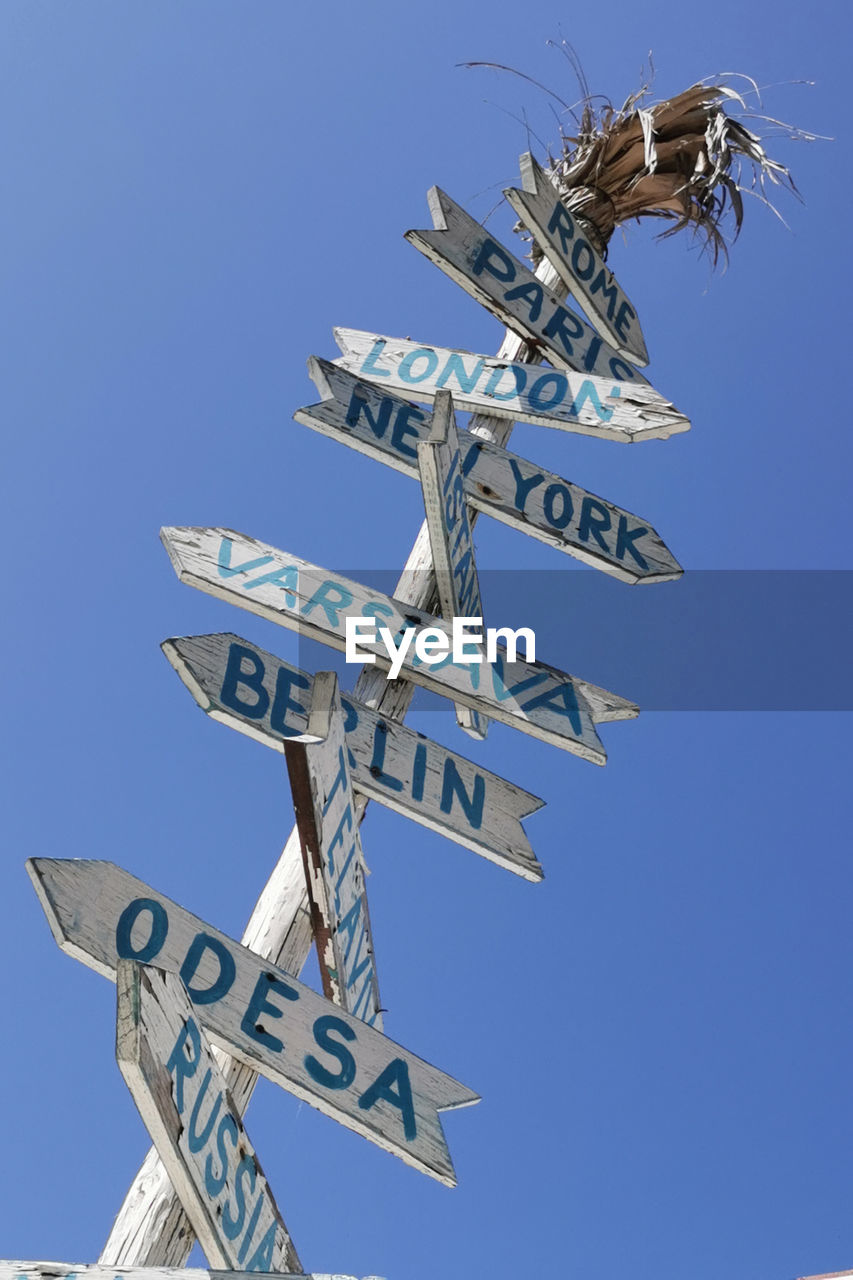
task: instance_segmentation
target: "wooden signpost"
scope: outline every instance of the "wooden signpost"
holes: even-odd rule
[[[621,355],[641,366],[648,364],[648,353],[636,311],[597,251],[584,234],[577,221],[561,201],[558,190],[528,151],[520,157],[522,189],[505,189],[503,194],[557,271],[568,289],[580,302],[596,330]]]
[[[405,238],[507,326],[537,345],[556,366],[621,381],[646,383],[643,376],[554,293],[546,288],[536,276],[437,186],[427,193],[434,230],[409,230]]]
[[[458,408],[550,428],[623,442],[663,439],[690,429],[690,421],[648,384],[636,380],[622,381],[439,347],[338,326],[332,331],[342,354],[335,362],[341,368],[418,401],[431,401],[439,389],[450,389]]]
[[[450,628],[440,619],[271,546],[226,529],[185,527],[161,529],[161,537],[180,581],[341,650],[345,648],[346,618],[373,619],[390,640],[408,630],[414,635],[423,630],[451,645]],[[492,662],[430,666],[420,661],[411,642],[401,658],[405,678],[600,765],[606,762],[606,753],[595,729],[596,723],[637,716],[636,704],[541,662],[505,661],[499,656]],[[364,634],[360,649],[373,654],[379,667],[391,669],[391,658],[381,638],[372,641]]]
[[[543,806],[541,799],[345,694],[341,699],[352,783],[358,793],[372,799],[529,880],[541,881],[543,873],[520,822]],[[291,742],[307,739],[314,678],[235,635],[228,633],[166,640],[162,650],[200,707],[213,718],[280,752]]]
[[[478,1095],[255,954],[112,863],[86,860],[29,859],[26,866],[59,947],[113,981],[118,959],[134,959],[179,974],[194,1004],[198,1020],[217,1045],[296,1096],[447,1186],[455,1186],[455,1175],[438,1113],[479,1102]]]
[[[365,883],[365,870],[358,825],[359,817],[351,781],[343,716],[335,672],[318,672],[313,679],[308,734],[320,740],[312,744],[285,741],[284,748],[302,851],[315,940],[325,997],[381,1031],[382,1015]]]
[[[676,580],[684,571],[651,524],[584,489],[466,430],[458,433],[464,499],[471,507],[621,580],[635,584]],[[428,414],[379,385],[365,381],[328,362],[312,357],[308,369],[324,401],[295,411],[296,421],[412,477],[419,477],[419,450],[429,437],[430,421]]]
[[[0,1260],[0,1280],[250,1280],[257,1280],[257,1272],[249,1273],[245,1271],[174,1267],[112,1266],[61,1262]],[[278,1273],[277,1280],[355,1280],[357,1278],[337,1273]],[[365,1277],[364,1280],[383,1280],[379,1277]]]
[[[427,438],[417,444],[417,459],[442,618],[449,620],[457,616],[483,619],[483,610],[473,542],[468,514],[461,458],[451,395],[444,390],[436,395],[432,426]],[[457,723],[474,738],[484,739],[487,733],[489,720],[478,711],[457,702],[455,706]]]
[[[116,1060],[210,1265],[249,1272],[301,1272],[302,1267],[283,1220],[184,985],[177,975],[121,958],[116,965],[117,1006]]]

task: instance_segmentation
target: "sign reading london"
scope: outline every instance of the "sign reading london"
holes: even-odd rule
[[[393,678],[403,670],[408,679],[529,734],[603,766],[607,755],[594,727],[600,722],[637,716],[637,704],[541,662],[508,661],[498,654],[490,661],[476,655],[462,663],[447,655],[439,661],[426,659],[419,637],[450,650],[450,627],[432,615],[241,534],[222,528],[172,528],[161,529],[161,538],[181,581],[335,648],[345,649],[349,620],[366,626],[357,638],[363,655],[372,653],[378,665],[389,669]],[[454,621],[454,649],[458,638]]]
[[[542,807],[544,801],[402,724],[344,694],[341,698],[352,783],[358,792],[531,881],[541,880],[543,874],[520,821]],[[199,706],[213,718],[270,747],[283,751],[288,742],[306,740],[315,678],[231,633],[168,639],[161,648]]]
[[[616,380],[646,382],[645,378],[576,313],[570,309],[527,268],[437,186],[427,193],[434,230],[409,230],[405,238],[508,327],[536,345],[546,357],[561,367]]]
[[[555,186],[528,151],[521,156],[522,189],[509,188],[503,193],[522,222],[529,230],[569,290],[578,298],[596,330],[621,354],[640,365],[648,364],[648,353],[636,311],[597,251],[584,234],[577,221],[563,203]]]
[[[690,428],[690,421],[666,399],[645,382],[629,382],[485,356],[337,326],[332,331],[342,354],[335,363],[343,368],[418,400],[430,401],[439,389],[450,389],[458,408],[562,430],[625,442],[667,438]]]
[[[117,999],[116,1054],[118,1065],[206,1257],[213,1266],[257,1272],[300,1272],[302,1266],[217,1062],[179,976],[128,959],[118,959],[116,971]]]
[[[343,713],[334,672],[326,671],[314,675],[307,734],[320,740],[309,744],[290,740],[284,746],[306,877],[306,883],[324,992],[328,998],[381,1031],[383,1023],[365,883],[365,870],[359,830],[359,818],[351,781]]]
[[[455,1186],[455,1175],[438,1113],[478,1102],[478,1095],[324,998],[282,970],[215,929],[112,863],[87,860],[29,859],[26,866],[59,947],[111,979],[119,959],[128,957],[179,975],[195,1007],[196,1016],[213,1041],[242,1062],[316,1108],[444,1184]]]
[[[471,432],[458,432],[464,498],[473,508],[623,581],[642,583],[669,581],[682,576],[682,568],[651,524],[586,490]],[[365,382],[335,365],[311,356],[308,369],[324,401],[296,410],[295,420],[412,477],[418,477],[418,449],[429,437],[430,419],[424,411],[371,382]]]

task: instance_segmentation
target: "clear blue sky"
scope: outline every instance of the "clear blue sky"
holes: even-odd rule
[[[615,8],[544,3],[290,4],[274,0],[148,0],[143,4],[6,0],[0,12],[0,212],[5,561],[2,961],[4,1153],[0,1175],[0,1255],[92,1262],[149,1141],[113,1059],[114,988],[57,950],[23,868],[28,855],[110,858],[237,938],[292,822],[282,758],[202,717],[157,648],[166,636],[232,629],[288,658],[297,652],[292,635],[178,584],[157,539],[161,524],[224,524],[331,567],[397,568],[423,516],[415,484],[292,423],[291,412],[317,398],[304,370],[308,354],[334,356],[334,323],[489,353],[499,345],[500,326],[402,240],[406,228],[428,226],[425,192],[435,182],[481,219],[516,179],[525,110],[539,133],[554,134],[547,101],[521,81],[453,67],[475,57],[511,63],[573,98],[576,86],[548,37],[571,39],[593,89],[621,102],[653,49],[660,97],[720,70],[746,71],[767,86],[767,110],[837,140],[779,147],[807,202],[782,201],[790,232],[754,201],[724,277],[679,240],[658,244],[642,227],[614,237],[610,262],[642,316],[655,384],[693,419],[691,433],[635,448],[519,426],[515,450],[651,520],[687,569],[850,569],[848,9],[725,1],[701,10],[663,0]],[[601,770],[501,726],[481,748],[456,733],[450,710],[415,723],[548,801],[527,827],[547,879],[533,886],[374,805],[362,830],[388,1033],[483,1094],[480,1106],[445,1118],[460,1185],[451,1192],[263,1082],[246,1123],[307,1269],[404,1279],[558,1275],[645,1280],[776,1280],[853,1266],[853,1160],[849,714],[652,712],[603,730],[610,763]],[[560,570],[571,593],[571,562],[486,519],[476,530],[481,567]],[[547,660],[573,671],[588,620],[572,612]],[[811,679],[806,661],[784,673],[793,685]],[[510,236],[505,207],[489,225]]]

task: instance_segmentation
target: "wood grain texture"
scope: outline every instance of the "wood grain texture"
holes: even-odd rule
[[[408,230],[405,238],[498,319],[537,346],[545,357],[558,367],[623,381],[645,383],[645,378],[579,316],[500,243],[437,186],[427,193],[434,230]]]
[[[383,1023],[367,894],[365,868],[358,823],[358,812],[350,773],[343,714],[335,672],[325,671],[314,675],[308,730],[320,740],[312,744],[285,742],[285,754],[301,844],[322,984],[327,998],[380,1031]]]
[[[126,1193],[99,1258],[107,1268],[148,1265],[182,1266],[190,1256],[194,1235],[155,1150],[150,1150]],[[294,826],[268,881],[255,903],[242,943],[291,972],[299,973],[312,944],[298,834]],[[395,596],[428,610],[437,607],[434,580],[430,581],[429,539],[424,523],[415,541],[394,592]],[[389,686],[370,665],[362,670],[355,688],[358,699],[396,720],[404,719],[413,694],[413,685],[401,680]],[[258,1075],[244,1064],[225,1056],[224,1068],[235,1103],[243,1110],[248,1105]],[[479,413],[469,426],[473,433],[500,445],[506,445],[513,427],[511,418]],[[505,334],[497,359],[511,362],[538,359],[537,352],[511,332]],[[543,260],[536,273],[548,287],[558,289],[562,286],[548,260]]]
[[[437,392],[432,424],[426,439],[417,443],[417,465],[423,497],[441,615],[446,621],[455,617],[478,618],[483,626],[483,609],[467,503],[452,397],[448,391]],[[480,712],[463,704],[455,703],[457,724],[472,737],[483,740],[488,734],[488,718]]]
[[[522,189],[512,188],[504,190],[504,196],[554,267],[569,290],[580,303],[598,333],[622,355],[642,367],[648,363],[648,353],[637,313],[601,256],[584,234],[578,222],[563,204],[556,188],[545,171],[540,167],[531,153],[527,152],[520,157]]]
[[[464,496],[470,507],[622,581],[641,584],[676,580],[684,570],[649,522],[521,457],[463,430],[458,433]],[[334,364],[311,357],[308,370],[325,400],[295,411],[295,420],[408,476],[419,477],[421,446],[429,439],[430,421],[428,414],[378,384],[367,382]]]
[[[175,527],[161,529],[161,537],[180,581],[304,635],[344,650],[346,618],[378,617],[378,623],[395,635],[406,629],[419,630],[425,628],[449,634],[449,627],[441,619],[283,551],[231,530],[219,528]],[[541,661],[486,662],[476,665],[445,664],[439,667],[420,664],[411,645],[401,667],[407,679],[599,765],[606,763],[606,753],[594,726],[600,722],[634,717],[639,713],[636,704]],[[379,641],[362,645],[362,650],[374,653],[376,666],[387,670],[391,662]]]
[[[26,1261],[0,1260],[0,1280],[262,1280],[271,1273],[232,1270],[152,1266],[108,1266],[52,1261]],[[313,1272],[307,1274],[299,1273],[276,1273],[276,1280],[357,1280],[353,1277],[339,1273]],[[384,1280],[380,1277],[371,1276],[363,1280]]]
[[[537,797],[345,694],[341,697],[353,787],[363,800],[372,799],[527,879],[540,881],[543,873],[520,822],[544,803]],[[209,716],[280,752],[290,742],[307,738],[315,678],[230,632],[211,635],[169,639],[162,646],[166,656],[198,704]],[[275,705],[285,689],[289,703],[285,711]]]
[[[118,958],[134,958],[180,975],[192,999],[198,1019],[213,1042],[307,1103],[447,1186],[455,1186],[455,1175],[438,1113],[478,1102],[476,1093],[338,1007],[112,863],[83,860],[30,859],[26,866],[59,947],[114,981]]]
[[[646,383],[622,381],[515,361],[507,357],[492,357],[338,326],[332,331],[342,354],[334,363],[358,376],[420,402],[431,402],[439,388],[451,390],[457,408],[568,432],[624,442],[663,439],[690,429],[690,421],[669,401]]]
[[[182,981],[177,975],[121,958],[116,967],[117,1005],[116,1057],[118,1065],[182,1203],[210,1265],[235,1270],[299,1273],[303,1269],[263,1172]]]

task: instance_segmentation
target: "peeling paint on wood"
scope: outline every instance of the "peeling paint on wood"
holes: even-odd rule
[[[161,530],[161,537],[180,581],[343,651],[346,617],[376,617],[395,636],[405,628],[438,630],[450,634],[442,620],[276,548],[230,530],[218,528],[173,527]],[[595,729],[598,722],[636,717],[637,704],[542,662],[488,662],[472,665],[425,666],[414,654],[411,645],[402,665],[405,678],[588,760],[603,766],[607,755]],[[391,666],[381,643],[361,645],[375,654],[378,667]]]
[[[265,1273],[234,1270],[171,1267],[107,1266],[61,1262],[0,1260],[0,1280],[263,1280]],[[277,1273],[276,1280],[356,1280],[355,1277],[338,1273],[313,1272],[305,1274],[301,1273]],[[383,1277],[369,1276],[363,1280],[383,1280]]]
[[[622,581],[641,584],[676,580],[684,570],[650,523],[608,501],[466,430],[458,433],[464,496],[471,507]],[[326,361],[311,357],[308,370],[325,400],[295,411],[295,420],[409,476],[418,476],[419,452],[430,431],[429,415],[405,400]]]
[[[457,408],[505,419],[622,442],[663,439],[690,429],[690,422],[673,404],[646,383],[622,381],[516,361],[510,358],[491,357],[338,326],[332,331],[342,354],[334,363],[389,390],[397,391],[417,401],[431,402],[439,389],[451,390]]]
[[[544,801],[346,694],[341,697],[352,782],[358,793],[370,798],[529,880],[540,881],[543,874],[520,821],[542,807]],[[200,707],[211,717],[280,752],[290,742],[307,740],[314,678],[232,633],[165,640],[162,650]]]
[[[314,675],[307,731],[321,739],[311,745],[285,741],[284,748],[301,844],[320,972],[326,997],[380,1031],[383,1024],[365,880],[365,869],[359,830],[359,818],[350,775],[343,714],[335,672],[325,671]]]
[[[411,230],[405,233],[407,240],[507,326],[535,344],[556,366],[621,381],[646,383],[646,379],[575,312],[570,309],[524,265],[437,186],[427,193],[434,230]]]
[[[476,1093],[354,1017],[114,864],[104,861],[29,859],[26,866],[59,947],[114,982],[118,958],[136,959],[179,974],[194,1004],[196,1016],[214,1043],[312,1106],[447,1186],[457,1185],[438,1112],[468,1106],[480,1100]]]
[[[417,443],[417,460],[442,618],[451,621],[454,617],[477,618],[483,626],[483,610],[472,535],[467,509],[465,486],[452,400],[449,392],[439,392],[436,397],[432,426],[426,438]],[[472,737],[483,740],[487,735],[488,719],[478,711],[457,702],[455,706],[457,724]]]
[[[301,1264],[273,1196],[180,977],[127,959],[119,959],[116,970],[117,1000],[116,1054],[118,1065],[182,1203],[199,1242],[211,1266],[255,1272],[302,1272]]]
[[[503,194],[557,271],[569,291],[577,298],[596,330],[617,352],[638,365],[646,366],[649,357],[637,313],[599,253],[589,241],[571,212],[566,208],[548,174],[540,167],[530,152],[520,156],[522,189],[508,188]]]

